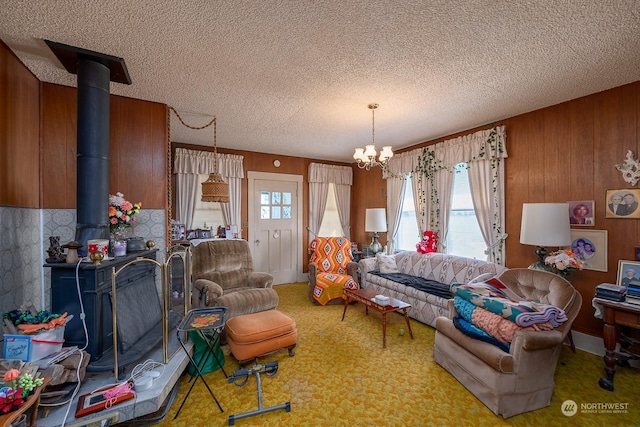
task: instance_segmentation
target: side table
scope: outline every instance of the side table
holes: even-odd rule
[[[630,359],[637,359],[640,355],[640,349],[623,345],[620,352],[615,351],[616,345],[620,337],[619,325],[630,327],[636,329],[640,329],[640,306],[623,302],[618,302],[595,297],[593,302],[598,304],[604,308],[604,328],[603,335],[606,352],[604,357],[606,378],[600,378],[599,383],[600,387],[610,391],[614,391],[613,381],[616,370],[616,364],[620,364],[625,362]]]
[[[215,350],[216,346],[220,344],[220,337],[225,325],[227,307],[205,307],[190,310],[177,327],[177,337],[180,344],[197,372],[196,376],[190,388],[184,398],[174,418],[176,419],[199,377],[200,378],[220,410],[221,413],[225,412],[204,378],[202,370],[211,356],[215,357],[226,379],[228,376],[222,367],[224,363],[219,360]],[[186,347],[184,336],[191,331],[196,331],[205,343],[208,349],[196,363],[190,352]]]

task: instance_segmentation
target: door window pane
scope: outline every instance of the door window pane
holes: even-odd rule
[[[284,205],[291,205],[292,195],[292,193],[288,192],[283,192],[282,195],[283,198],[282,203]]]
[[[272,195],[272,204],[276,205],[281,203],[281,193],[279,192],[273,192]]]
[[[281,217],[281,207],[277,206],[272,206],[272,219],[280,219]]]
[[[270,192],[268,192],[262,191],[260,197],[260,204],[262,205],[266,205],[270,204]]]
[[[282,209],[282,218],[285,219],[291,219],[292,217],[292,211],[291,206],[283,206]]]
[[[270,219],[270,210],[269,206],[262,206],[261,209],[261,219]]]

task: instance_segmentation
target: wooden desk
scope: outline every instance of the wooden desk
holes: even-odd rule
[[[33,408],[28,426],[32,427],[36,427],[37,410],[39,405],[41,392],[47,384],[51,381],[52,377],[45,377],[42,385],[36,388],[33,394],[29,396],[23,404],[16,410],[0,416],[0,427],[8,427],[11,423],[15,421],[24,413],[30,409]]]
[[[599,383],[600,387],[610,391],[614,391],[613,380],[616,369],[616,364],[621,364],[630,359],[637,359],[640,355],[640,349],[625,345],[625,343],[621,343],[621,352],[615,352],[616,346],[620,336],[619,326],[621,325],[630,327],[636,329],[640,329],[640,306],[621,302],[617,302],[595,297],[593,301],[604,307],[604,326],[603,335],[606,352],[604,357],[606,378],[600,378]]]

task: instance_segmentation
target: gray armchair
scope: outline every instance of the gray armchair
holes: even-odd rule
[[[273,281],[273,276],[267,273],[253,272],[253,262],[247,241],[235,239],[217,239],[202,242],[192,248],[192,277],[194,289],[192,303],[194,307],[201,307],[222,306],[227,307],[227,318],[273,309],[277,307],[278,297],[276,291],[272,289]]]
[[[492,344],[469,337],[456,328],[451,318],[441,317],[436,318],[436,331],[434,347],[434,360],[452,375],[494,413],[505,418],[550,405],[554,387],[554,375],[563,343],[582,304],[581,295],[568,281],[557,275],[545,271],[524,269],[509,269],[497,276],[505,285],[525,300],[535,301],[562,308],[569,319],[556,329],[545,331],[516,331],[508,353]],[[452,319],[456,313],[452,299],[449,304]]]

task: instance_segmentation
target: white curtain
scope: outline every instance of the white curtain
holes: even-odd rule
[[[216,170],[214,166],[214,152],[177,148],[175,153],[174,170],[176,177],[176,195],[177,200],[176,215],[178,221],[185,224],[187,229],[191,229],[196,200],[195,195],[197,185],[201,184],[198,179],[198,174],[208,174]],[[217,154],[217,170],[229,185],[230,195],[230,203],[221,203],[225,222],[230,225],[234,224],[241,225],[241,184],[244,177],[243,164],[243,156],[227,154]]]
[[[180,223],[185,224],[187,230],[191,230],[195,211],[197,191],[197,186],[200,185],[198,174],[187,174],[181,173],[176,175],[176,220]]]
[[[471,189],[475,194],[472,198],[478,221],[482,221],[481,227],[487,248],[489,260],[504,265],[505,261],[503,248],[504,234],[504,168],[503,159],[507,157],[505,141],[506,135],[504,126],[485,130],[400,154],[390,159],[388,165],[389,175],[403,175],[411,173],[414,184],[414,193],[419,230],[431,229],[439,234],[439,240],[441,247],[446,239],[451,200],[453,172],[456,164],[468,163]],[[425,166],[424,157],[430,157],[430,180],[419,170]],[[489,203],[480,203],[482,197],[490,199]]]
[[[399,229],[401,216],[403,208],[403,203],[402,195],[404,194],[405,186],[409,184],[406,179],[392,177],[394,178],[387,179],[387,207],[389,226],[387,244],[387,253],[392,255],[395,251],[396,243],[396,237]]]
[[[309,168],[309,229],[310,233],[309,240],[311,241],[319,232],[326,206],[329,183],[333,183],[335,188],[335,193],[338,212],[344,235],[350,239],[350,197],[353,178],[353,170],[347,166],[340,166],[315,163],[310,163]]]

